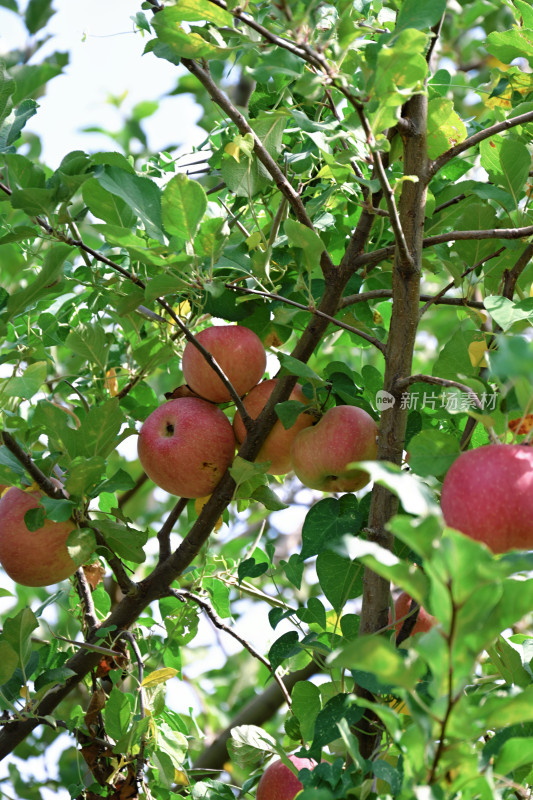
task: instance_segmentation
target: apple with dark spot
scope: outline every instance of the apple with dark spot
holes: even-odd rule
[[[138,440],[138,456],[143,468],[151,480],[158,486],[171,494],[187,498],[198,498],[211,494],[233,459],[235,451],[235,439],[231,423],[222,410],[208,402],[198,398],[184,397],[166,402],[150,414],[142,425]]]

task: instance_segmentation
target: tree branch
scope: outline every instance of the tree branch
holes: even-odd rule
[[[281,302],[292,306],[324,318],[331,324],[348,331],[362,338],[377,348],[380,352],[384,353],[385,349],[384,343],[355,327],[342,322],[329,315],[325,314],[320,311],[277,294],[240,286],[235,284],[227,283],[225,287],[234,291],[259,296],[264,298]]]
[[[227,743],[231,735],[231,730],[241,725],[252,724],[260,726],[273,716],[285,701],[285,696],[277,683],[272,683],[263,693],[255,697],[233,718],[229,724],[194,762],[192,768],[195,773],[205,771],[222,770],[224,764],[228,759]],[[299,681],[307,681],[313,675],[321,671],[320,665],[313,661],[301,670],[286,675],[281,679],[289,693]]]
[[[205,70],[193,59],[182,58],[181,62],[202,84],[212,99],[237,127],[241,135],[252,135],[254,142],[254,152],[258,159],[268,171],[279,190],[289,203],[298,221],[314,230],[313,224],[298,193],[293,187],[285,175],[240,111],[233,105],[227,96],[222,92],[206,70]],[[324,274],[334,270],[334,266],[326,250],[321,253],[321,266]]]
[[[484,130],[477,132],[460,143],[451,148],[433,161],[429,167],[429,180],[446,164],[454,158],[469,149],[475,146],[486,139],[517,126],[533,122],[533,110],[517,116],[495,124]]]
[[[496,228],[483,230],[453,231],[423,238],[422,245],[424,249],[437,245],[454,241],[495,239],[512,240],[533,236],[533,226],[525,226],[518,228]],[[362,253],[354,259],[354,268],[359,268],[363,266],[372,268],[382,261],[394,255],[395,245],[390,245],[368,253]]]
[[[65,499],[63,491],[56,486],[35,464],[31,458],[18,443],[12,435],[6,431],[0,431],[0,439],[8,449],[25,469],[44,494],[55,499]]]
[[[282,679],[272,667],[269,661],[265,658],[245,639],[241,636],[233,629],[222,621],[208,603],[193,593],[185,590],[176,590],[168,589],[171,595],[185,598],[190,600],[200,607],[209,618],[215,627],[229,635],[241,644],[253,657],[261,662],[269,671],[274,679],[278,684],[287,704],[290,709],[291,703],[291,699],[286,687]]]

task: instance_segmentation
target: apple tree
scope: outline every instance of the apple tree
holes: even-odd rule
[[[205,139],[197,148],[151,153],[142,120],[158,110],[153,95],[134,109],[106,151],[65,153],[58,167],[45,164],[30,120],[46,102],[46,87],[69,63],[64,52],[41,57],[53,0],[0,0],[3,13],[20,14],[28,30],[28,48],[3,54],[0,69],[0,484],[0,559],[2,563],[0,658],[0,774],[2,797],[17,798],[254,798],[260,778],[273,755],[296,771],[287,754],[315,760],[316,768],[300,771],[301,800],[531,797],[533,784],[532,536],[502,553],[444,524],[439,497],[448,470],[467,450],[528,444],[533,424],[531,138],[533,131],[533,11],[528,0],[149,0],[132,6],[132,32],[142,43],[143,59],[161,59],[176,80],[172,95],[191,94],[200,109]],[[161,470],[174,473],[160,439],[176,435],[177,420],[143,439],[143,465],[137,455],[138,433],[155,412],[200,402],[182,371],[186,346],[221,380],[230,400],[214,399],[208,411],[228,425],[241,418],[241,439],[208,495],[157,483]],[[223,367],[196,338],[201,331],[237,325],[254,333],[265,352],[269,390],[254,413]],[[363,480],[354,486],[332,482],[331,454],[355,437],[352,411],[377,428],[377,443],[346,458]],[[204,467],[217,448],[209,420],[192,412],[186,449],[172,452],[191,484],[198,485],[195,456],[204,439],[213,450],[200,457]],[[475,492],[461,480],[461,502],[482,522],[498,490],[498,470],[486,471],[480,455]],[[296,442],[304,434],[312,443],[279,471],[271,468],[277,449],[263,455],[275,426]],[[509,508],[532,534],[519,499],[530,494],[507,479],[499,515],[487,515],[492,534]],[[58,530],[69,577],[55,571]],[[320,424],[333,409],[337,417],[322,437]],[[410,597],[397,620],[395,600]],[[167,141],[179,139],[179,114]]]

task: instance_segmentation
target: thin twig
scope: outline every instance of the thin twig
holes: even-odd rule
[[[456,287],[455,281],[451,281],[435,296],[429,298],[419,312],[419,317],[423,316],[429,308],[432,305],[442,301],[443,297],[447,292]],[[505,247],[500,247],[497,251],[482,259],[471,267],[470,267],[461,274],[462,279],[466,277],[486,262],[500,255],[505,249]]]
[[[139,715],[140,719],[144,719],[146,715],[144,700],[143,689],[142,685],[144,676],[144,666],[142,656],[136,640],[133,634],[130,631],[124,630],[120,632],[120,638],[126,639],[129,643],[134,653],[136,660],[138,673],[139,691]],[[138,784],[142,784],[143,780],[144,766],[144,756],[146,737],[146,733],[143,733],[140,740],[138,753],[136,759],[136,780]]]
[[[342,322],[316,309],[297,302],[290,299],[276,294],[240,286],[230,283],[226,283],[226,288],[239,292],[260,296],[266,299],[279,301],[320,317],[327,320],[334,325],[357,335],[374,346],[383,353],[385,352],[385,344],[376,338],[362,331],[355,327]]]
[[[477,132],[460,143],[451,148],[434,160],[431,164],[429,170],[430,179],[445,165],[457,156],[486,139],[508,130],[516,126],[526,124],[533,121],[533,110],[523,114],[510,118]]]
[[[291,708],[291,697],[282,679],[272,667],[269,661],[260,654],[248,641],[220,619],[212,607],[205,601],[193,593],[185,590],[171,590],[171,593],[178,595],[192,601],[200,607],[218,629],[223,631],[238,641],[251,655],[262,663],[269,671],[278,684],[289,708]]]
[[[293,211],[298,221],[314,231],[314,226],[305,208],[303,201],[275,160],[270,154],[246,119],[219,88],[209,73],[195,61],[187,58],[182,58],[181,63],[199,80],[218,107],[228,116],[238,129],[241,135],[251,135],[254,142],[254,151],[257,158],[268,171],[279,190],[287,200]],[[335,269],[328,252],[323,250],[320,257],[322,269],[325,274]]]
[[[90,587],[84,571],[81,566],[76,572],[76,586],[81,603],[84,620],[86,624],[87,632],[88,637],[92,637],[99,625],[93,600]]]
[[[55,499],[65,499],[63,491],[56,486],[36,465],[31,458],[23,449],[11,434],[3,430],[0,434],[0,439],[8,449],[25,469],[44,494]]]
[[[484,413],[484,407],[476,392],[466,384],[456,381],[428,375],[424,374],[414,374],[402,379],[397,380],[394,386],[394,391],[399,394],[408,389],[410,385],[418,382],[422,382],[446,388],[457,388],[461,391],[467,394],[480,413]],[[498,444],[500,440],[492,428],[488,426],[487,431],[489,438],[493,444]]]

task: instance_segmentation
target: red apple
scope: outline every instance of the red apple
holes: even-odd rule
[[[18,584],[34,587],[45,586],[59,582],[72,575],[78,569],[68,552],[66,542],[69,535],[75,528],[73,521],[61,522],[45,521],[43,526],[35,531],[29,531],[23,518],[27,511],[38,507],[42,494],[38,491],[28,492],[12,486],[0,499],[0,562],[6,573]]]
[[[220,409],[206,401],[196,398],[185,397],[168,401],[151,413],[142,426],[138,441],[138,455],[143,468],[153,482],[169,493],[186,498],[195,498],[210,495],[235,456],[235,440],[231,424],[225,414]]]
[[[316,424],[299,432],[294,439],[291,450],[291,458],[294,471],[302,483],[312,489],[331,492],[349,492],[359,490],[370,481],[370,476],[360,469],[348,468],[349,463],[364,460],[374,460],[377,455],[377,424],[367,412],[356,406],[344,405],[330,408]]]
[[[292,800],[303,788],[302,784],[287,766],[279,759],[270,764],[261,777],[257,786],[256,800]],[[316,766],[317,762],[311,759],[303,758],[299,758],[293,755],[289,755],[288,758],[294,765],[298,771],[304,768],[312,769]]]
[[[263,444],[255,461],[271,461],[270,467],[267,472],[274,475],[285,474],[292,470],[290,451],[293,440],[299,431],[313,424],[314,420],[313,415],[302,412],[297,418],[295,422],[289,429],[285,429],[280,420],[277,421]],[[268,379],[255,386],[244,399],[244,406],[253,419],[257,418],[268,400],[277,383],[277,379]],[[246,436],[246,429],[238,412],[234,419],[233,426],[236,438],[240,445]],[[288,399],[308,404],[309,400],[304,395],[300,385],[296,384]]]
[[[533,448],[525,445],[485,445],[465,452],[453,462],[444,479],[441,496],[441,507],[446,524],[474,539],[484,543],[495,553],[501,553],[513,549],[533,549]]]
[[[400,632],[406,617],[410,614],[412,597],[406,592],[402,591],[395,600],[394,607],[394,617],[389,611],[389,625],[394,624],[396,631],[396,636]],[[421,606],[418,610],[418,615],[417,620],[411,632],[411,635],[421,632],[428,632],[437,622],[436,618],[431,615]]]
[[[266,352],[260,339],[255,333],[246,327],[229,325],[206,328],[194,337],[214,358],[235,389],[238,395],[242,396],[258,383],[266,369]],[[230,400],[230,395],[226,387],[199,350],[189,341],[185,346],[182,362],[183,375],[187,384],[197,395],[216,403],[226,402]]]

